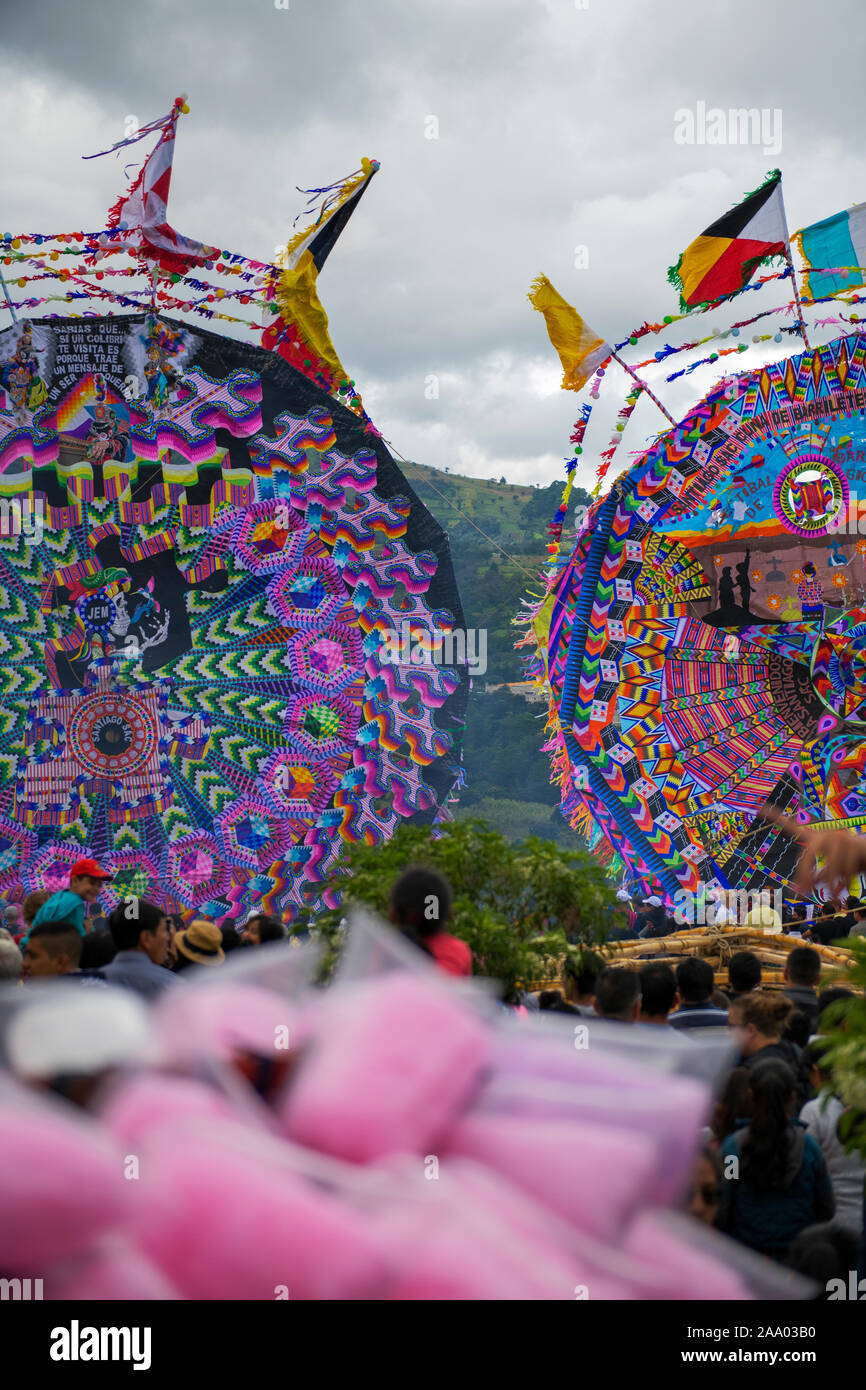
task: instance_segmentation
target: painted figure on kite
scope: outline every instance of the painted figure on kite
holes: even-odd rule
[[[16,421],[23,423],[28,413],[38,408],[46,398],[46,387],[39,374],[39,358],[33,343],[33,323],[25,319],[12,345],[12,355],[0,371],[0,380],[8,391]]]

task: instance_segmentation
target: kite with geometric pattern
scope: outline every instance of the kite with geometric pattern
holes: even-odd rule
[[[866,336],[856,333],[719,383],[676,427],[663,434],[587,513],[570,557],[552,567],[545,596],[528,609],[529,673],[546,686],[550,698],[547,748],[567,819],[624,882],[672,897],[683,889],[791,887],[797,848],[755,814],[767,799],[788,809],[805,823],[863,828],[866,818],[866,519],[856,499],[866,491]]]
[[[0,892],[57,886],[77,857],[94,856],[116,876],[102,896],[106,908],[133,891],[180,913],[238,917],[255,907],[288,918],[320,901],[324,880],[340,869],[347,844],[386,839],[403,818],[435,819],[460,779],[467,667],[394,665],[386,638],[407,620],[432,650],[462,618],[445,536],[417,499],[378,436],[320,385],[277,354],[165,318],[134,316],[23,321],[0,335],[0,815]],[[150,390],[156,363],[161,389]]]

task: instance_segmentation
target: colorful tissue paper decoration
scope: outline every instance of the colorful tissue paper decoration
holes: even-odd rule
[[[106,905],[132,891],[187,915],[205,902],[209,915],[238,917],[254,907],[290,917],[322,899],[324,880],[340,869],[347,844],[388,838],[403,817],[433,817],[459,778],[467,667],[401,664],[388,637],[408,621],[433,650],[462,617],[445,535],[412,493],[381,440],[319,381],[276,353],[154,314],[23,320],[0,334],[0,646],[4,669],[0,713],[0,891],[60,885],[76,857],[93,856],[116,874]]]
[[[674,898],[678,891],[791,886],[798,849],[755,815],[768,798],[809,823],[866,826],[866,565],[866,518],[857,500],[866,485],[866,337],[856,332],[719,383],[677,426],[663,434],[589,511],[574,547],[548,571],[546,589],[526,611],[529,674],[549,688],[548,752],[567,819],[617,875]]]

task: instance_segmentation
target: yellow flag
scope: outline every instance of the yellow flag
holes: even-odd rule
[[[275,296],[283,321],[295,323],[304,339],[322,361],[326,363],[336,381],[344,379],[348,376],[340,361],[330,337],[328,319],[317,292],[317,270],[311,254],[308,250],[303,253],[297,266],[283,270]]]
[[[561,388],[580,391],[591,375],[611,356],[612,348],[589,327],[574,308],[561,297],[545,275],[539,275],[533,283],[528,298],[533,307],[544,315],[549,337],[560,358],[564,372]]]

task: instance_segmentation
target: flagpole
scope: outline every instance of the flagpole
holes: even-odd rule
[[[798,316],[798,324],[804,344],[808,351],[812,349],[807,334],[803,312],[791,250],[790,237],[788,226],[781,181],[780,178],[779,183],[779,194],[782,205],[783,217],[786,237],[785,244],[785,252],[787,261],[791,274],[794,298]]]
[[[16,314],[14,309],[6,282],[1,269],[0,272],[0,284],[2,284],[3,291],[6,301],[13,323],[18,323]]]
[[[798,315],[798,324],[805,347],[811,351],[811,346],[807,335],[805,322],[796,277],[796,273],[791,253],[790,242],[786,240],[786,257],[791,273],[794,296]]]
[[[677,423],[674,418],[651,389],[637,374],[633,368],[613,349],[610,356],[627,372],[646,395],[655,403],[657,407],[673,425]]]

